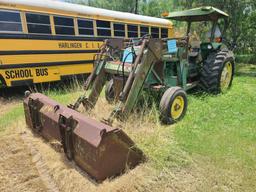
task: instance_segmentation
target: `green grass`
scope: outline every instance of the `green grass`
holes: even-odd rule
[[[250,77],[236,77],[232,88],[227,94],[216,96],[197,97],[193,96],[189,96],[189,106],[187,115],[182,122],[178,123],[175,129],[175,138],[178,142],[178,146],[188,154],[192,161],[196,161],[197,166],[203,169],[205,179],[209,182],[223,183],[223,185],[229,185],[230,191],[254,191],[256,186],[255,184],[256,176],[256,122],[255,118],[256,112],[256,78]],[[204,184],[207,190],[212,186],[208,184]]]
[[[184,119],[176,125],[168,126],[163,126],[157,121],[158,115],[153,112],[151,122],[150,126],[154,126],[154,131],[147,133],[147,131],[134,131],[134,127],[127,130],[128,134],[132,136],[147,155],[152,166],[160,170],[167,167],[187,166],[190,162],[190,156],[197,155],[206,156],[222,163],[235,160],[239,163],[249,167],[255,167],[256,163],[256,123],[255,119],[256,109],[255,102],[256,104],[256,79],[248,77],[236,77],[232,88],[227,94],[216,96],[209,96],[205,95],[201,96],[189,95],[189,102],[188,111]],[[142,119],[141,122],[148,120]],[[142,126],[147,126],[142,123]]]
[[[4,114],[0,116],[0,132],[8,128],[8,126],[10,126],[13,122],[18,120],[22,118],[24,114],[24,112],[22,106],[23,105],[18,105],[20,106],[15,107],[11,110],[6,113],[4,113]]]
[[[220,160],[226,158],[227,162],[230,159],[235,159],[239,162],[247,166],[254,167],[256,164],[256,156],[255,158],[256,150],[256,123],[255,119],[256,109],[255,102],[256,104],[256,79],[247,77],[236,77],[232,89],[226,94],[214,97],[214,96],[201,97],[189,96],[189,106],[188,113],[183,121],[177,125],[175,132],[176,138],[184,150],[191,154],[195,154],[206,155],[212,158],[218,159]]]
[[[66,105],[70,103],[73,103],[77,97],[81,94],[82,94],[81,90],[79,87],[73,88],[72,86],[72,88],[61,90],[46,90],[42,92],[47,95],[51,98],[55,100],[56,100],[64,105]],[[6,130],[12,123],[13,122],[21,119],[24,118],[24,113],[23,106],[24,105],[20,104],[17,106],[16,106],[2,115],[0,117],[0,132]],[[22,99],[21,98],[21,102],[22,104]]]
[[[48,96],[54,100],[56,100],[64,105],[67,105],[75,102],[78,97],[82,94],[84,93],[80,90],[82,89],[76,89],[78,90],[72,89],[67,89],[63,90],[55,90],[55,91],[53,90],[45,91],[42,93]]]

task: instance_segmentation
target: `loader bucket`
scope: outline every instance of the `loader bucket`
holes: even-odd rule
[[[30,94],[24,99],[24,107],[27,126],[47,140],[56,140],[62,143],[63,148],[66,155],[69,160],[73,161],[90,176],[100,183],[107,178],[113,177],[122,173],[127,169],[133,168],[141,162],[144,161],[144,156],[141,150],[136,147],[134,143],[121,129],[113,128],[103,123],[98,122],[94,120],[84,116],[78,112],[61,105],[42,94],[38,93]]]

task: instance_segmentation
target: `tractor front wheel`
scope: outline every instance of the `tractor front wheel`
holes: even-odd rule
[[[233,79],[234,74],[234,70],[235,64],[234,57],[232,52],[228,50],[222,50],[217,53],[218,54],[214,53],[209,55],[203,66],[200,79],[200,84],[203,90],[209,93],[215,94],[224,93],[231,87]]]
[[[186,93],[182,88],[178,87],[173,87],[166,90],[166,91],[162,97],[160,104],[160,118],[162,123],[167,124],[171,124],[175,123],[180,120],[184,117],[187,109],[187,97]]]
[[[106,99],[110,104],[114,102],[115,98],[114,87],[114,82],[112,78],[107,84],[105,90],[105,97]]]

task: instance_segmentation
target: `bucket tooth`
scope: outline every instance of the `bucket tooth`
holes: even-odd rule
[[[73,161],[82,169],[88,173],[94,179],[99,182],[111,177],[119,175],[127,169],[133,168],[137,165],[145,160],[143,152],[137,148],[134,142],[120,129],[111,127],[105,124],[84,116],[76,111],[61,105],[45,96],[39,93],[30,94],[24,101],[24,106],[26,121],[28,127],[38,133],[47,140],[57,140],[62,143],[66,155],[68,159]]]

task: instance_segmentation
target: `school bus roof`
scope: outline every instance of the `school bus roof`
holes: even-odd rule
[[[75,4],[53,0],[0,0],[0,3],[12,4],[17,5],[29,6],[43,8],[57,10],[69,12],[73,12],[79,14],[89,15],[116,19],[117,20],[127,20],[133,22],[143,22],[151,24],[163,25],[167,25],[171,26],[172,24],[169,20],[160,18],[145,16],[134,14],[132,13],[115,11],[104,9]]]

